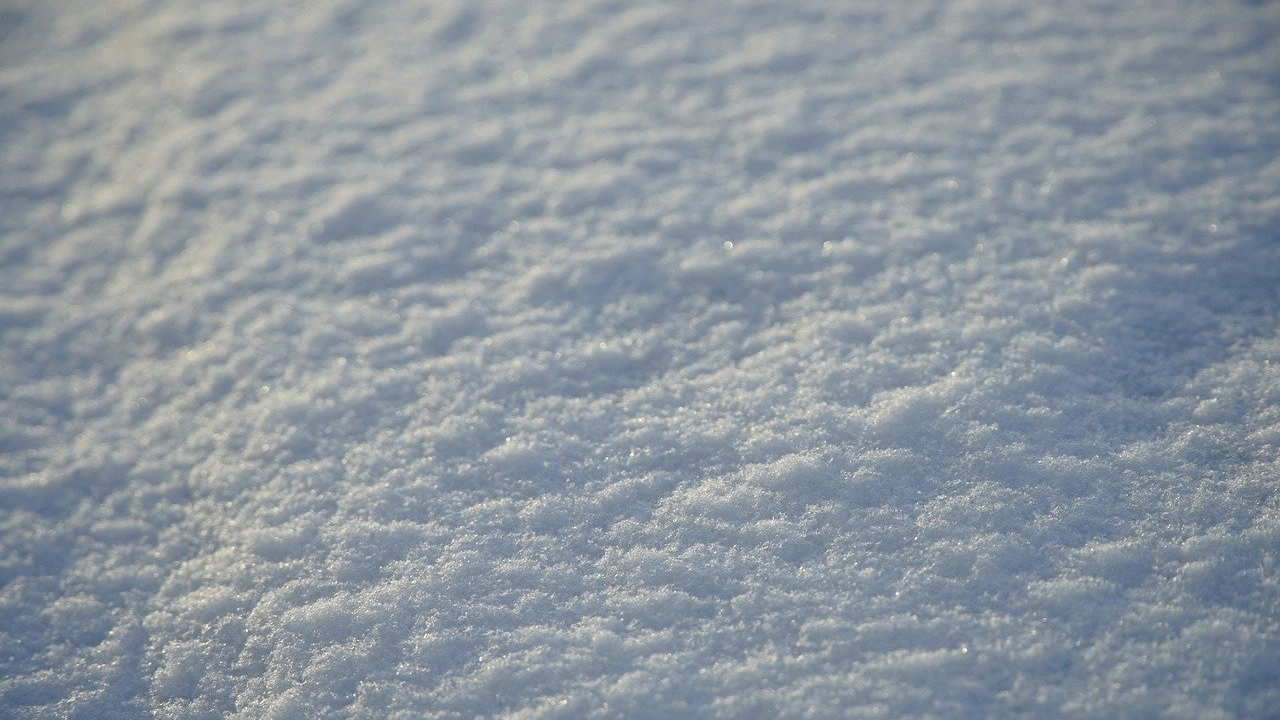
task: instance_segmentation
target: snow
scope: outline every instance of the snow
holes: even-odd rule
[[[22,718],[1002,718],[1270,718],[1280,704],[1280,90],[1280,4],[1263,2],[766,2],[456,1],[15,2],[0,10],[0,716]]]

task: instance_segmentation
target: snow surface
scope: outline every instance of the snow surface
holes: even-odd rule
[[[932,1],[308,0],[7,0],[0,18],[0,715],[11,718],[1276,718],[1280,703],[1280,3],[1230,0]]]

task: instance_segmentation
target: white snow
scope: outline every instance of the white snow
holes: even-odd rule
[[[1280,704],[1280,4],[1265,2],[1011,2],[485,0],[481,2],[14,0],[0,10],[0,717],[25,718],[1265,718]]]

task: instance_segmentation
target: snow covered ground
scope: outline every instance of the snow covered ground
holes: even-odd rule
[[[8,0],[0,10],[0,717],[23,718],[1276,718],[1280,702],[1280,3],[1233,0],[943,1],[301,0]]]

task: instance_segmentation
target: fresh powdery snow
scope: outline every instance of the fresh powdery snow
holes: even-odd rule
[[[0,5],[0,717],[8,719],[642,719],[936,718],[1259,719],[1280,717],[1280,7],[1265,1],[774,0],[9,0]]]

